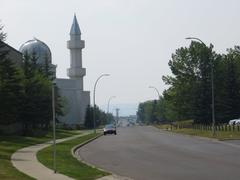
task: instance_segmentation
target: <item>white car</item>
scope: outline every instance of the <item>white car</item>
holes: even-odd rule
[[[235,121],[235,125],[240,125],[240,119],[238,119]]]
[[[240,124],[240,119],[234,119],[229,121],[229,125],[231,125]]]

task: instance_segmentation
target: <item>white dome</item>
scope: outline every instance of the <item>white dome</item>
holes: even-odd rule
[[[40,64],[45,64],[47,58],[49,64],[51,64],[52,59],[51,56],[51,52],[48,46],[43,42],[35,38],[32,40],[30,40],[26,42],[20,47],[19,51],[24,55],[25,54],[29,54],[27,55],[32,56],[35,52],[35,54],[37,58],[37,63]]]

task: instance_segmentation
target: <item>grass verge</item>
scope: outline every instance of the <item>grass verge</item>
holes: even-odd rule
[[[16,151],[19,149],[36,144],[42,143],[48,141],[52,139],[52,134],[50,131],[48,134],[42,137],[33,137],[13,136],[0,136],[0,179],[8,180],[21,179],[27,180],[32,178],[24,174],[19,171],[14,167],[13,166],[11,162],[11,155]],[[69,137],[80,133],[77,131],[57,130],[56,135],[57,138],[62,138]]]
[[[188,128],[177,129],[173,128],[172,131],[171,130],[170,125],[156,125],[157,128],[163,129],[171,131],[171,132],[185,134],[190,135],[203,137],[214,138],[220,140],[239,140],[240,138],[240,132],[238,131],[216,131],[216,136],[212,136],[212,131],[208,131],[196,129]]]
[[[57,144],[56,149],[57,154],[56,157],[56,168],[59,173],[66,175],[75,179],[87,180],[96,179],[105,176],[110,174],[108,173],[89,166],[79,161],[75,158],[73,157],[71,153],[71,149],[75,146],[95,137],[100,134],[94,135],[96,134],[89,134],[84,136]],[[37,157],[39,161],[47,167],[51,169],[53,169],[52,148],[52,146],[48,146],[50,147],[45,148],[37,153]]]

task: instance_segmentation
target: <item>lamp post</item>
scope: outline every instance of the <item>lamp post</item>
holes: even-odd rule
[[[94,85],[94,89],[93,100],[94,108],[93,119],[94,123],[93,121],[94,125],[93,123],[94,127],[94,132],[96,135],[96,126],[95,113],[96,109],[95,100],[96,87],[98,82],[102,77],[106,76],[110,76],[110,74],[102,74],[102,75],[98,77]]]
[[[121,109],[117,108],[116,109],[116,114],[115,127],[117,127],[119,120],[119,110]]]
[[[52,111],[53,115],[52,113],[53,117],[53,165],[54,173],[56,173],[56,125],[55,127],[56,123],[55,119],[56,121],[55,106],[55,88],[56,82],[53,81],[52,86]]]
[[[107,110],[107,115],[109,113],[109,109],[110,101],[114,98],[116,98],[116,96],[112,96],[108,99]]]
[[[160,94],[157,88],[153,86],[149,86],[149,88],[155,89],[155,91],[156,91],[158,95],[158,99],[160,100]]]
[[[114,98],[116,98],[116,96],[112,96],[108,99],[107,110],[107,120],[110,120],[109,119],[109,109],[110,101]],[[108,122],[109,122],[110,121],[108,121]]]
[[[212,101],[212,136],[215,136],[215,111],[214,96],[214,80],[213,65],[213,60],[211,57],[210,61],[211,65],[211,85]],[[203,41],[198,38],[194,37],[188,37],[185,39],[190,40],[195,40],[201,42],[207,49],[207,46]]]
[[[153,89],[157,92],[158,96],[158,100],[160,103],[160,94],[157,88],[153,86],[150,86],[148,87]],[[172,129],[172,122],[171,124],[171,131]],[[158,101],[153,100],[156,102]]]

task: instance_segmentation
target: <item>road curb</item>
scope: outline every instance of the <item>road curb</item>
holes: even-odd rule
[[[99,135],[84,142],[78,145],[74,146],[71,150],[71,152],[72,156],[78,159],[75,153],[78,149],[87,144],[102,136],[103,136],[103,134],[99,134]]]
[[[93,168],[95,168],[101,171],[107,172],[107,171],[97,167],[91,164],[90,164],[83,160],[84,159],[79,156],[81,155],[77,156],[79,155],[76,155],[76,151],[80,148],[89,143],[93,141],[102,136],[104,135],[102,133],[97,136],[85,142],[75,146],[71,149],[72,156],[78,160],[79,161],[80,161],[85,164]],[[107,173],[111,174],[113,173],[109,172]]]

